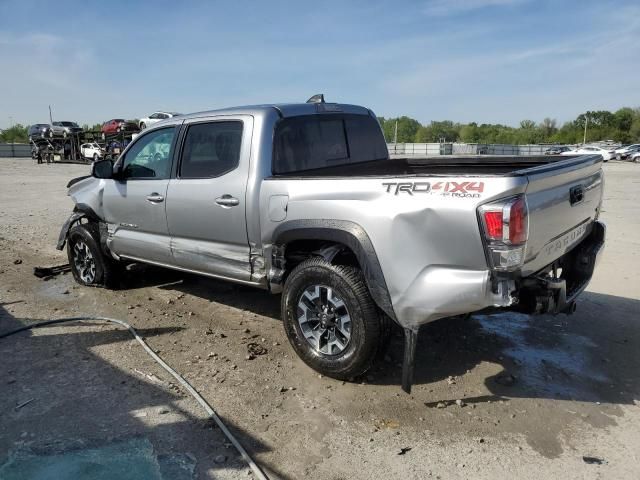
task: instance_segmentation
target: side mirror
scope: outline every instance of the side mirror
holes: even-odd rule
[[[103,179],[109,179],[113,178],[113,163],[109,160],[102,160],[92,164],[91,171],[91,175],[96,178]]]

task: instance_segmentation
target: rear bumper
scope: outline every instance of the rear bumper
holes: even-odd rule
[[[575,300],[584,291],[592,277],[596,266],[604,249],[606,234],[606,227],[603,223],[596,221],[592,227],[591,233],[575,248],[561,258],[555,265],[551,265],[534,275],[523,279],[517,295],[518,299],[515,309],[529,314],[545,314],[572,313],[575,309]],[[556,267],[562,269],[562,273],[558,275],[550,275]]]
[[[406,291],[392,299],[393,307],[399,322],[403,327],[413,329],[437,319],[475,312],[509,309],[531,314],[556,313],[569,313],[573,310],[575,299],[588,285],[604,247],[606,232],[605,224],[595,221],[589,235],[556,262],[528,277],[519,277],[515,274],[495,275],[487,270],[467,270],[442,266],[430,266],[421,271]],[[554,278],[549,273],[562,268],[562,274]]]

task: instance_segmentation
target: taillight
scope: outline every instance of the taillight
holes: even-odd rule
[[[482,228],[486,241],[491,267],[497,270],[513,270],[521,267],[524,262],[526,244],[528,237],[528,211],[525,197],[521,195],[501,201],[481,206],[479,212],[482,222]]]
[[[524,197],[520,197],[511,204],[509,211],[509,242],[515,245],[525,243],[528,238],[527,206]]]
[[[499,211],[486,211],[483,213],[486,230],[486,234],[489,239],[496,240],[501,240],[503,237],[503,215],[501,210]]]

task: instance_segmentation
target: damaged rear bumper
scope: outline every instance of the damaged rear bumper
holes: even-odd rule
[[[605,244],[606,226],[597,220],[592,226],[590,234],[575,247],[558,260],[535,274],[527,277],[521,277],[516,273],[495,274],[488,270],[469,270],[440,266],[429,266],[418,275],[406,291],[395,299],[394,306],[399,322],[404,328],[417,329],[422,325],[441,318],[482,311],[487,312],[494,310],[514,310],[531,314],[556,313],[570,313],[574,310],[576,297],[587,287]]]
[[[593,223],[591,232],[577,247],[567,253],[556,262],[534,275],[521,279],[518,294],[518,299],[515,309],[522,312],[532,314],[545,314],[572,313],[575,309],[575,300],[584,291],[592,277],[596,266],[604,249],[606,234],[606,226],[602,223],[597,221]]]

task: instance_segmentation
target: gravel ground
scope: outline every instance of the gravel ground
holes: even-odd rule
[[[367,479],[374,478],[640,478],[640,326],[637,319],[640,308],[640,165],[611,162],[606,165],[606,197],[603,216],[608,225],[608,245],[596,275],[573,316],[539,317],[511,314],[444,320],[431,324],[421,332],[414,391],[408,396],[399,388],[402,337],[395,335],[388,355],[359,383],[345,383],[319,376],[299,361],[288,344],[279,319],[279,298],[257,290],[143,266],[133,268],[120,291],[81,288],[66,274],[45,282],[32,276],[33,267],[63,263],[66,256],[54,248],[59,229],[73,206],[64,189],[68,179],[87,173],[86,165],[35,165],[30,159],[0,159],[0,332],[25,322],[81,314],[110,316],[131,322],[170,365],[180,371],[209,401],[273,478]],[[210,427],[195,404],[127,335],[110,326],[70,326],[48,328],[0,341],[0,465],[18,452],[52,453],[141,437],[150,441],[158,459],[176,458],[195,469],[197,478],[250,478],[248,470],[218,430]],[[261,344],[268,353],[248,360],[248,344]]]

